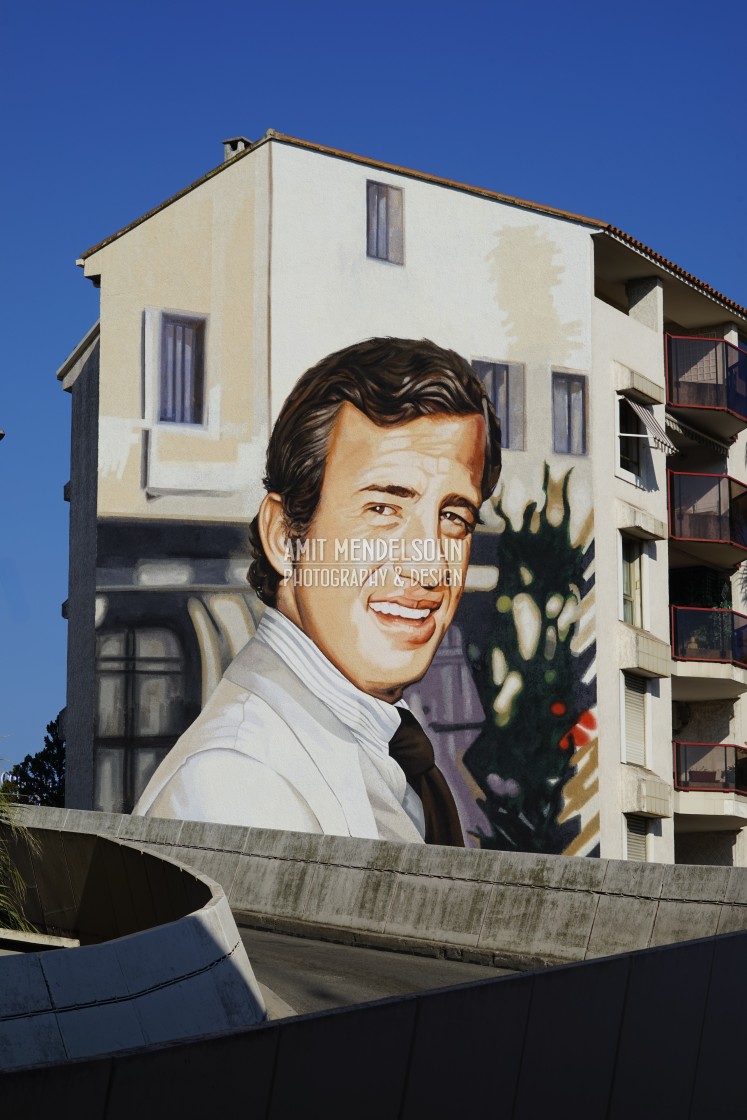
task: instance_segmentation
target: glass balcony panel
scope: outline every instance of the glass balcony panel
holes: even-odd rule
[[[732,744],[674,742],[674,773],[675,787],[682,790],[729,791],[747,794],[747,750]]]
[[[687,660],[729,662],[733,661],[732,639],[733,631],[732,612],[724,610],[711,610],[699,608],[673,607],[673,653],[676,658]]]
[[[715,433],[727,438],[747,426],[747,352],[721,339],[710,339],[691,336],[671,336],[667,336],[668,402],[673,408],[715,410],[714,419],[702,418],[700,424],[714,428]],[[719,420],[717,415],[719,411],[733,418]]]
[[[747,549],[747,487],[730,478],[729,482],[730,490],[730,539],[736,544]]]
[[[727,541],[731,539],[729,480],[724,476],[701,474],[681,474],[672,472],[670,476],[670,531],[673,537],[688,540],[715,541]]]

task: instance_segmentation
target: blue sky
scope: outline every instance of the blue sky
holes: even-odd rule
[[[745,87],[740,60],[747,24],[744,5],[726,0],[715,8],[683,2],[526,4],[464,0],[459,5],[383,0],[373,4],[276,2],[110,2],[33,0],[5,7],[0,22],[3,174],[0,178],[3,258],[4,361],[0,387],[0,425],[7,433],[0,447],[0,757],[13,761],[42,747],[45,726],[65,703],[66,626],[59,609],[67,594],[68,512],[61,490],[69,475],[70,399],[55,380],[55,370],[97,317],[98,294],[73,263],[80,253],[221,162],[224,136],[257,137],[270,129],[611,221],[741,303],[747,305],[747,235],[744,218],[747,178],[744,136]]]

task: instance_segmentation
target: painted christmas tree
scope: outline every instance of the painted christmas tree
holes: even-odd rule
[[[493,562],[499,567],[494,618],[484,652],[471,647],[469,653],[486,719],[482,732],[464,755],[464,763],[485,796],[479,802],[492,831],[478,836],[482,848],[554,853],[563,852],[579,831],[579,816],[560,822],[564,787],[574,773],[574,749],[588,739],[596,723],[591,710],[596,700],[596,682],[592,672],[596,648],[592,642],[579,654],[571,649],[577,631],[581,604],[594,579],[586,577],[593,558],[593,541],[584,548],[570,541],[569,470],[560,482],[560,506],[549,513],[550,470],[545,463],[543,486],[545,500],[540,510],[538,502],[528,503],[519,528],[515,529],[498,500],[494,508],[505,523]]]

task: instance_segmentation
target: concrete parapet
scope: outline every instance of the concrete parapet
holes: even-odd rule
[[[399,844],[375,841],[63,810],[65,827],[82,831],[100,825],[115,835],[132,839],[154,851],[166,852],[221,883],[232,909],[247,924],[364,945],[379,946],[525,968],[585,960],[747,928],[747,869],[664,865]],[[40,822],[50,810],[26,809],[27,819]]]
[[[265,1019],[265,1007],[225,895],[219,884],[163,856],[87,830],[71,831],[68,811],[34,811],[25,813],[33,829],[35,847],[7,831],[2,835],[28,885],[26,917],[45,932],[76,937],[81,946],[5,956],[0,959],[0,1070],[4,1072],[240,1029]],[[77,818],[94,816],[73,812],[72,825],[91,823]],[[55,827],[37,827],[42,819]]]

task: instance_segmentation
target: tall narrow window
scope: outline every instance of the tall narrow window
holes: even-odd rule
[[[97,638],[97,707],[95,753],[95,808],[101,811],[129,812],[158,765],[188,723],[184,699],[184,654],[177,635],[165,628],[128,628],[101,633]]]
[[[623,397],[618,397],[619,462],[621,468],[637,476],[641,475],[642,463],[642,454],[645,445],[643,425],[638,415],[631,406],[630,402]]]
[[[205,320],[163,314],[161,318],[161,336],[159,406],[159,421],[183,424],[202,424],[204,403],[204,350]]]
[[[647,846],[648,822],[645,817],[631,814],[626,817],[626,859],[642,862],[647,862]]]
[[[587,451],[586,412],[586,377],[581,375],[553,372],[552,378],[553,400],[553,448],[556,453],[579,455],[585,455]]]
[[[646,764],[646,704],[647,684],[646,679],[627,672],[623,674],[624,680],[624,710],[625,758],[627,762],[642,766]]]
[[[403,199],[403,191],[397,187],[373,181],[367,181],[367,256],[399,264],[404,264]]]
[[[524,440],[525,395],[524,388],[524,366],[517,364],[497,363],[479,360],[474,360],[472,365],[486,389],[501,424],[501,446],[510,449],[524,449]]]
[[[628,624],[639,628],[643,626],[642,593],[642,547],[641,542],[635,539],[622,537],[622,582],[623,620]]]

